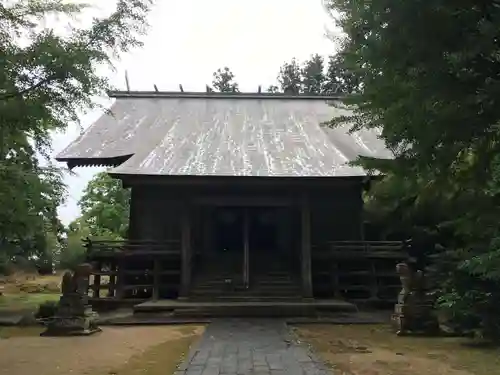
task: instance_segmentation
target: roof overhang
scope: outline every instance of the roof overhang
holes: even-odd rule
[[[60,158],[56,157],[56,160],[60,162],[65,162],[70,170],[76,167],[116,167],[120,165],[129,159],[133,154],[118,156],[114,157],[98,158]]]
[[[265,186],[301,187],[314,185],[318,187],[351,186],[360,184],[364,184],[372,177],[364,176],[335,176],[313,177],[281,176],[264,176],[260,177],[254,176],[202,176],[180,175],[156,175],[134,174],[123,174],[108,172],[110,176],[121,180],[126,187],[141,185],[186,186],[226,186],[230,185],[234,187],[241,186],[250,186],[254,187]]]

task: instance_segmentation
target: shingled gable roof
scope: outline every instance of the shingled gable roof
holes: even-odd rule
[[[57,156],[56,160],[68,162],[69,167],[88,165],[103,165],[114,166],[110,173],[124,175],[219,176],[311,177],[332,176],[362,176],[366,174],[360,167],[353,167],[345,164],[360,155],[389,159],[391,155],[375,131],[362,131],[348,135],[348,128],[325,129],[321,124],[337,116],[346,115],[348,111],[332,104],[340,102],[338,97],[315,96],[291,96],[272,94],[249,94],[137,92],[114,92],[109,95],[116,99],[110,110],[113,115],[105,114]]]

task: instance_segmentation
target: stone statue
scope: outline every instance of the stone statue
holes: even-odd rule
[[[92,272],[92,264],[84,263],[77,266],[73,272],[67,271],[63,274],[61,286],[61,296],[57,308],[56,314],[49,322],[46,330],[41,334],[45,336],[89,335],[101,331],[97,325],[97,315],[88,303],[88,295],[89,277]]]
[[[66,271],[63,275],[61,285],[61,294],[63,295],[67,295],[72,292],[74,291],[73,288],[73,275],[70,271]]]
[[[437,319],[433,313],[433,301],[427,297],[425,290],[425,279],[422,270],[413,271],[407,263],[399,263],[396,267],[396,271],[400,278],[402,288],[398,296],[398,299],[392,319],[393,325],[398,335],[420,332],[425,333],[435,333],[439,328]]]
[[[402,289],[399,294],[401,300],[405,300],[409,295],[411,291],[412,277],[410,269],[407,263],[400,263],[396,265],[396,271],[399,276],[401,282],[402,288]]]
[[[61,286],[61,291],[62,295],[77,294],[84,296],[86,296],[88,291],[89,279],[92,272],[92,265],[88,263],[84,263],[77,266],[74,272],[67,271],[63,274]]]

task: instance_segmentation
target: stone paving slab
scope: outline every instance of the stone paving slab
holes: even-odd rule
[[[297,343],[283,320],[279,319],[214,319],[207,328],[199,344],[193,349],[188,358],[173,375],[333,375],[326,365],[313,354],[307,346]]]

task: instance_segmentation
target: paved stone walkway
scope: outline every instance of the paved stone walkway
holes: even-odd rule
[[[326,375],[332,375],[331,371],[316,357],[311,353],[307,346],[295,342],[283,320],[275,319],[271,320],[263,319],[220,319],[212,322],[207,328],[199,344],[191,353],[189,357],[174,375]]]

